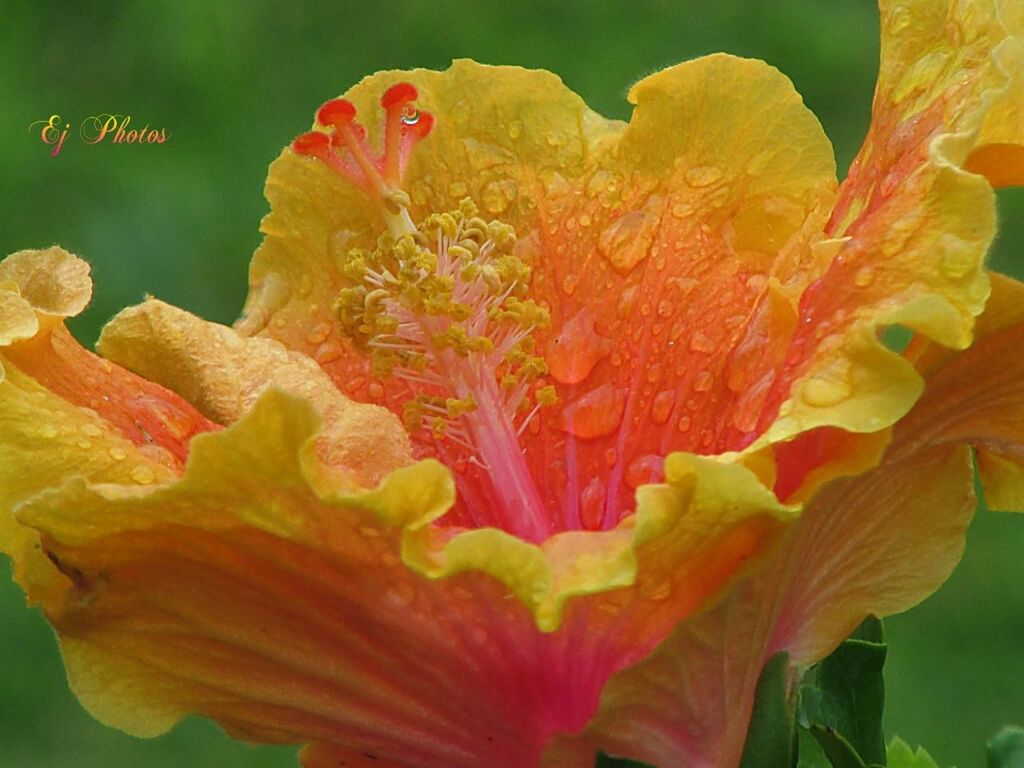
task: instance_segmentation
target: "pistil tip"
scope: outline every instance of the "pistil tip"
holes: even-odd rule
[[[380,99],[380,103],[381,107],[387,110],[393,107],[400,106],[415,100],[418,98],[418,91],[412,84],[405,82],[400,82],[387,89]]]
[[[338,98],[327,102],[321,106],[317,113],[317,121],[321,124],[327,126],[332,126],[345,125],[353,122],[356,116],[356,109],[354,105],[346,99]]]

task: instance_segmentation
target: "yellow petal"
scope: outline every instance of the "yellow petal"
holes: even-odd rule
[[[207,417],[223,425],[237,421],[266,389],[272,386],[310,401],[326,424],[317,445],[324,462],[350,470],[358,484],[372,487],[387,473],[412,461],[407,434],[396,417],[381,407],[356,403],[341,395],[323,371],[309,358],[287,350],[274,340],[242,338],[232,330],[204,320],[160,301],[152,300],[122,312],[103,329],[98,346],[103,356],[181,395]]]
[[[543,170],[576,176],[593,144],[615,127],[594,113],[553,74],[514,67],[491,67],[460,59],[444,72],[424,70],[384,72],[368,77],[344,95],[354,103],[374,145],[380,140],[378,100],[388,87],[400,81],[412,82],[419,91],[418,106],[437,115],[434,130],[416,149],[406,174],[414,219],[455,208],[466,195],[475,198],[487,214],[500,207],[501,217],[526,233],[543,190],[539,176]],[[244,335],[267,334],[323,363],[347,394],[366,400],[367,370],[338,332],[331,308],[343,283],[340,271],[352,247],[371,247],[385,228],[377,209],[363,191],[317,162],[286,149],[272,165],[265,190],[272,210],[260,225],[265,237],[250,267],[250,294],[239,328]]]
[[[464,532],[433,526],[454,499],[450,474],[433,461],[395,470],[375,490],[351,493],[322,482],[326,470],[314,452],[316,419],[307,404],[271,389],[233,427],[193,439],[185,477],[146,494],[131,487],[75,481],[23,503],[17,518],[38,531],[44,552],[68,580],[68,593],[41,599],[48,617],[58,630],[73,687],[97,718],[141,736],[161,732],[188,711],[213,716],[240,737],[267,741],[317,741],[408,763],[440,766],[533,765],[551,734],[580,727],[590,714],[605,676],[641,657],[681,618],[692,614],[773,544],[791,513],[747,470],[695,456],[670,461],[668,484],[644,489],[638,513],[612,532],[560,534],[537,548],[493,529]],[[437,698],[439,684],[459,680],[459,695]]]
[[[0,262],[0,551],[13,558],[15,578],[36,601],[56,600],[68,589],[68,581],[41,552],[37,532],[18,523],[13,513],[18,504],[74,475],[100,482],[115,482],[131,485],[163,481],[174,475],[175,460],[155,445],[140,446],[103,416],[111,400],[126,396],[141,399],[156,393],[131,386],[110,367],[76,346],[59,321],[82,310],[92,294],[87,264],[57,247],[41,251],[21,251]],[[88,398],[101,392],[104,399],[89,407]],[[70,390],[79,383],[84,400]],[[155,397],[146,407],[161,404]],[[169,402],[167,416],[174,415]]]
[[[873,432],[889,426],[907,411],[923,390],[920,376],[899,357],[885,351],[876,338],[885,325],[902,324],[948,347],[965,348],[970,342],[975,316],[981,312],[990,289],[982,260],[995,232],[995,198],[987,180],[972,173],[968,160],[988,120],[1007,126],[1004,110],[1019,111],[1015,95],[1021,68],[1009,61],[1020,41],[1009,38],[997,2],[951,3],[942,0],[910,3],[882,2],[882,56],[869,133],[843,184],[826,232],[839,244],[825,271],[800,298],[800,319],[784,369],[768,399],[787,398],[779,407],[779,417],[760,442],[777,442],[801,431],[830,425],[854,432]]]

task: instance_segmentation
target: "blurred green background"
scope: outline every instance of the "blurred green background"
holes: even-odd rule
[[[90,344],[109,315],[149,292],[213,320],[232,322],[245,295],[247,261],[259,241],[258,222],[267,209],[261,192],[267,165],[291,138],[308,128],[315,107],[375,70],[419,66],[443,69],[454,57],[551,69],[604,115],[627,118],[625,91],[639,77],[684,59],[719,50],[765,59],[789,75],[834,141],[841,171],[850,162],[867,124],[877,56],[878,13],[868,0],[720,0],[544,3],[531,0],[488,4],[459,0],[327,4],[314,8],[295,2],[8,2],[0,6],[0,201],[0,253],[57,243],[91,261],[96,285],[93,304],[73,327]],[[888,622],[890,642],[888,727],[912,743],[924,743],[941,765],[981,766],[983,742],[1005,721],[1024,719],[1024,519],[982,512],[970,535],[966,559],[949,584],[919,609]],[[190,721],[158,741],[138,741],[91,721],[67,690],[54,638],[38,612],[26,610],[4,564],[0,570],[0,768],[48,768],[294,766],[293,749],[248,747],[233,743],[207,722]],[[57,112],[76,129],[82,118],[104,112],[132,115],[132,127],[163,127],[170,135],[165,145],[84,145],[72,134],[56,159],[28,125]],[[1003,228],[992,266],[1024,277],[1024,195],[1013,191],[1000,197]]]

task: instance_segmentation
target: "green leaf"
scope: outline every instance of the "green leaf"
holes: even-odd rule
[[[987,762],[988,768],[1024,768],[1024,728],[1013,726],[1006,726],[987,744]]]
[[[833,768],[868,768],[856,750],[839,732],[830,727],[818,724],[811,724],[810,730],[830,762]]]
[[[859,758],[861,765],[885,765],[886,756],[882,723],[882,712],[884,705],[884,680],[882,674],[886,653],[880,621],[872,617],[867,620],[827,658],[817,666],[810,677],[812,681],[801,688],[799,719],[801,726],[811,731],[829,758],[837,766],[857,765],[849,755]]]
[[[888,746],[887,751],[888,768],[938,768],[937,764],[925,750],[919,747],[915,753],[905,741],[895,737]]]
[[[794,759],[795,724],[793,710],[789,701],[789,653],[781,652],[772,657],[765,665],[758,682],[753,708],[740,768],[787,768],[795,764]]]
[[[614,757],[607,754],[600,750],[596,757],[594,768],[654,768],[645,763],[624,758]]]

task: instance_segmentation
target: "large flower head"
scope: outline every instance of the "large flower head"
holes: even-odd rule
[[[17,252],[1,264],[0,545],[15,561],[16,577],[58,630],[73,688],[98,719],[149,736],[198,711],[247,740],[303,743],[306,766],[588,766],[599,748],[665,765],[736,765],[743,746],[756,680],[767,658],[784,649],[798,668],[819,659],[868,614],[901,611],[935,589],[956,562],[973,506],[970,445],[994,506],[1024,507],[1024,368],[1013,352],[1024,333],[1024,287],[986,274],[982,259],[995,231],[993,186],[1024,181],[1024,9],[1019,2],[883,4],[883,54],[871,130],[847,180],[837,186],[830,144],[787,80],[765,63],[715,55],[669,68],[634,85],[629,124],[600,118],[549,73],[457,62],[446,72],[378,73],[319,109],[315,124],[271,165],[263,243],[252,262],[250,298],[236,330],[214,325],[154,299],[122,312],[103,330],[99,357],[79,348],[61,323],[89,301],[88,267],[60,249]],[[879,333],[897,323],[919,334],[905,355],[886,349]]]

